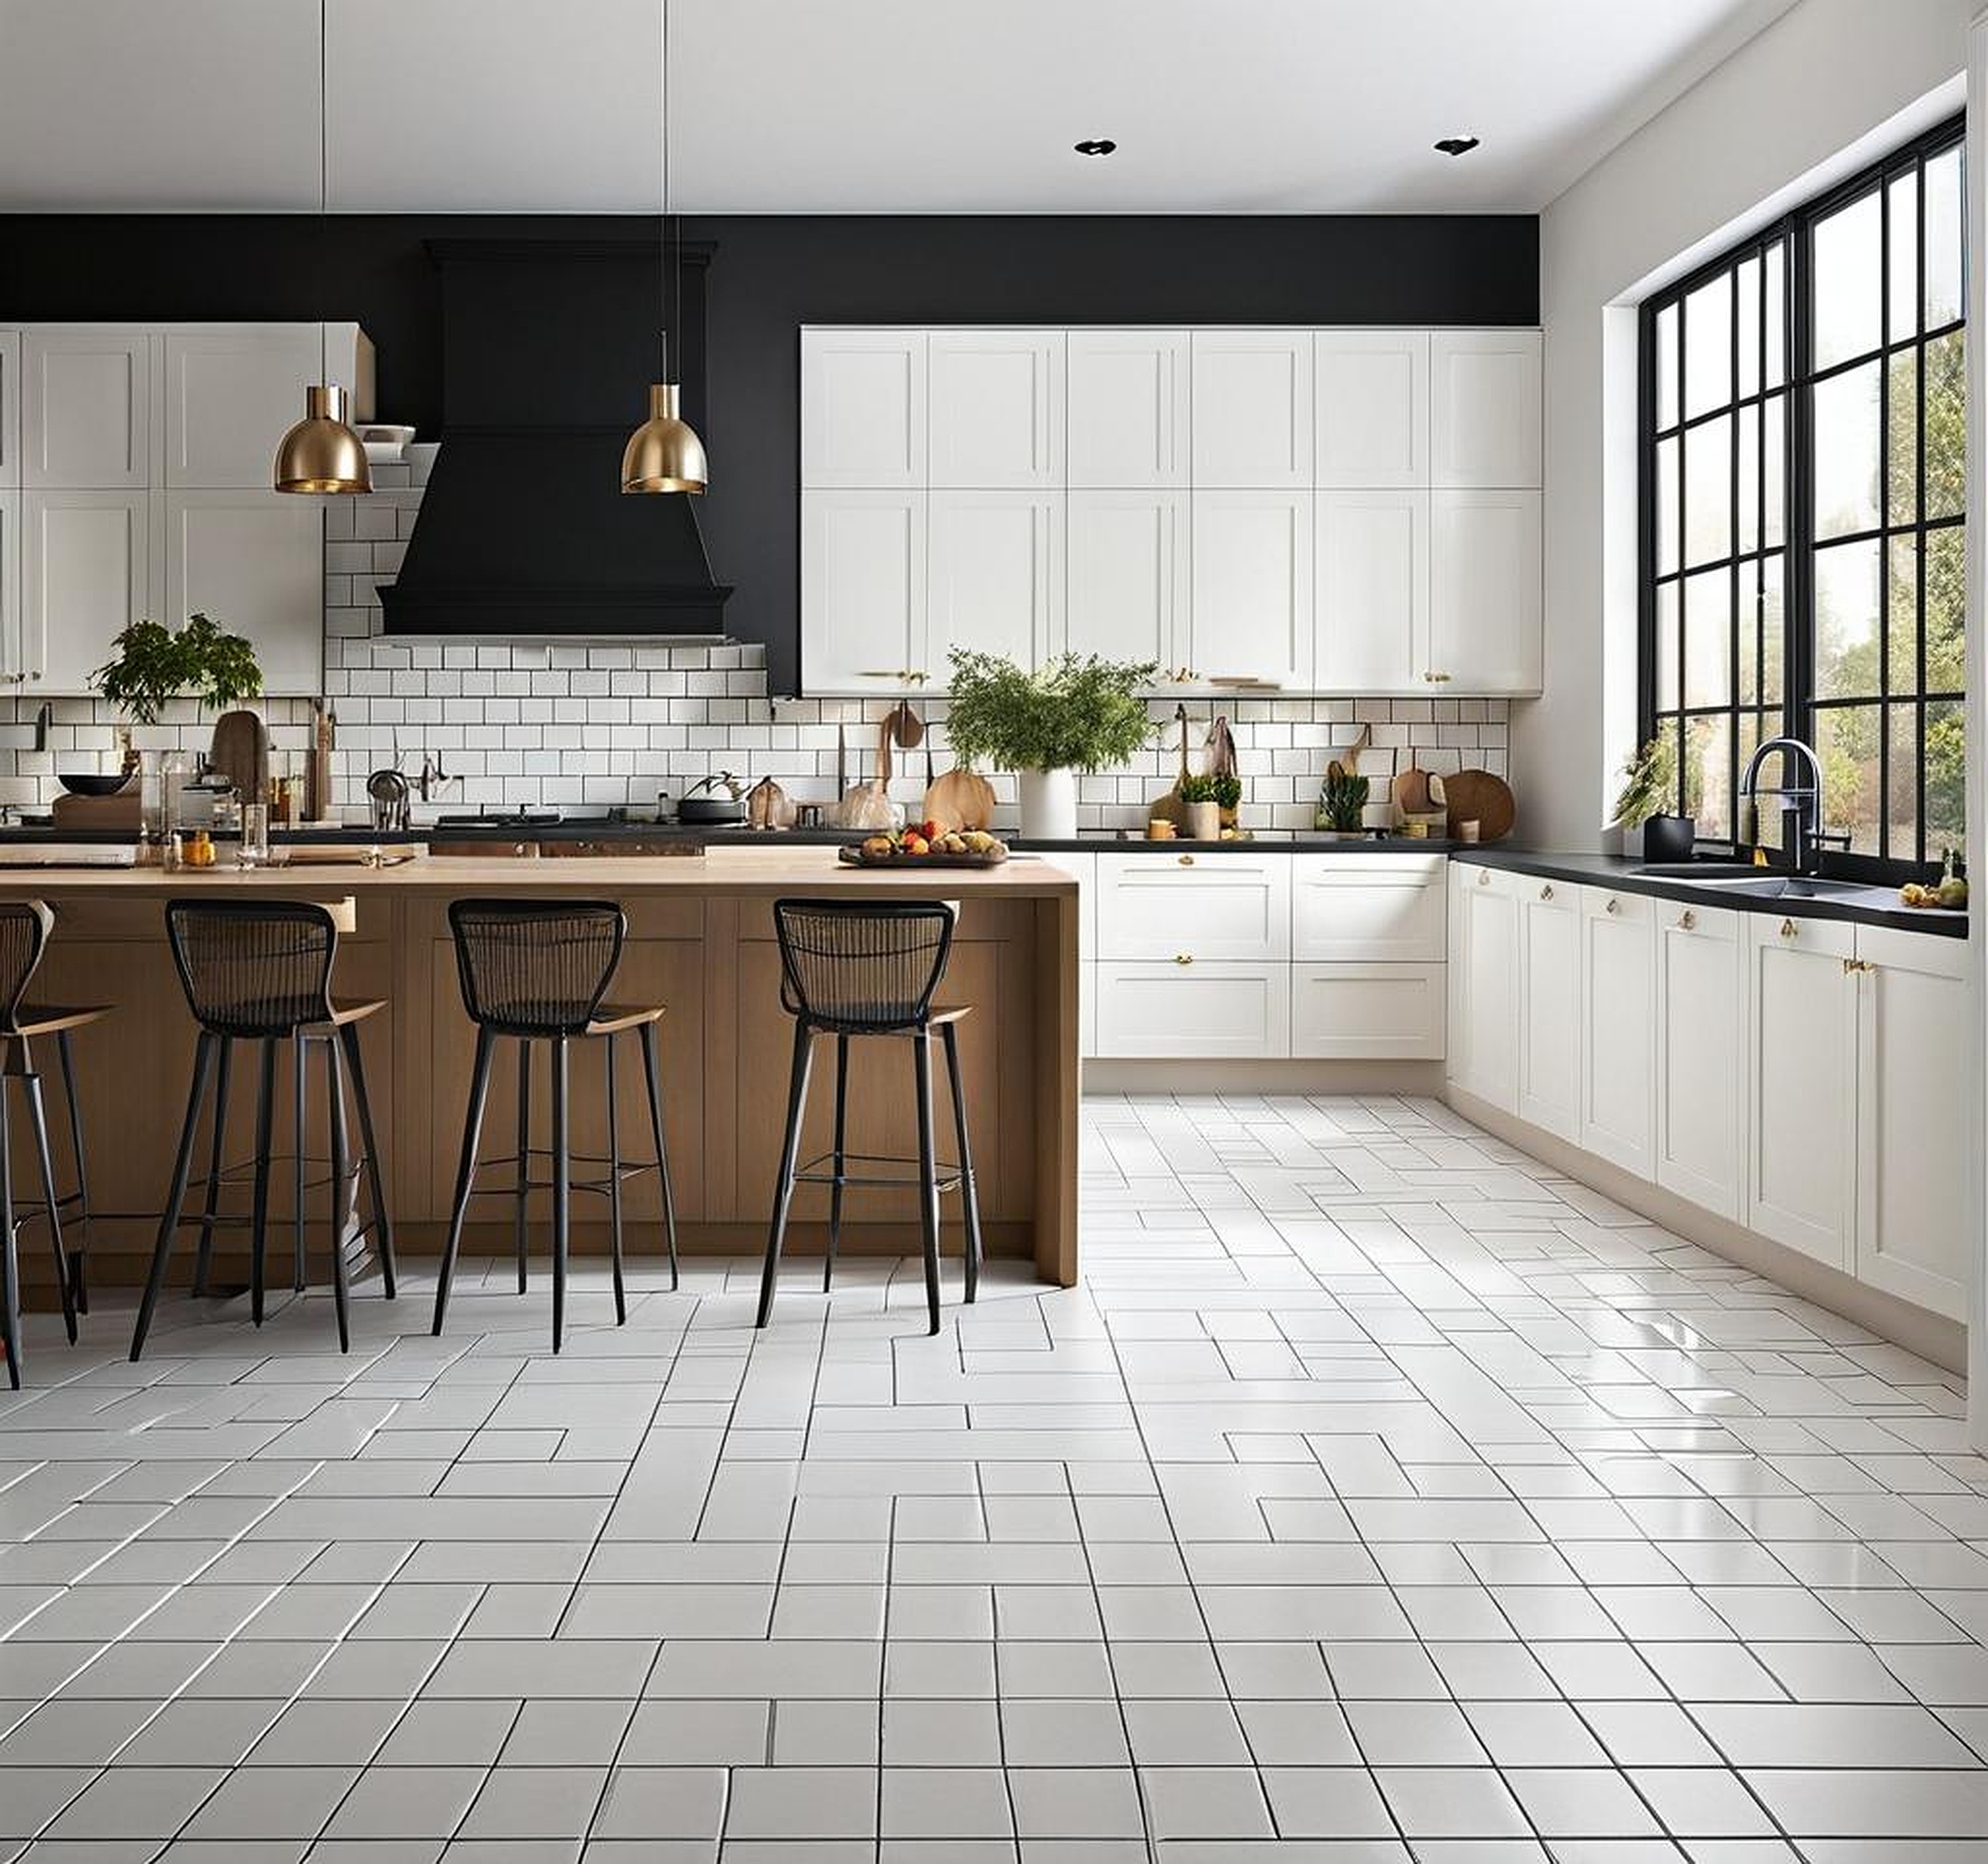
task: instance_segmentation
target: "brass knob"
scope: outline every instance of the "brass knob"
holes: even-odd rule
[[[1178,864],[1186,867],[1193,867],[1195,863],[1194,857],[1190,854],[1181,854],[1177,858]]]
[[[1174,961],[1177,965],[1184,966],[1190,965],[1194,961],[1190,953],[1179,953],[1175,955]]]
[[[1541,886],[1539,897],[1544,901],[1550,901],[1554,896],[1554,890],[1550,884]]]
[[[1682,913],[1678,923],[1678,929],[1687,931],[1694,930],[1696,924],[1695,914],[1693,911],[1687,909]]]
[[[1798,929],[1795,922],[1791,919],[1784,919],[1780,928],[1780,936],[1785,939],[1792,939],[1798,936]]]
[[[1488,886],[1490,883],[1491,875],[1488,870],[1480,870],[1476,884],[1480,887]]]
[[[1619,914],[1620,909],[1619,900],[1613,896],[1607,900],[1605,909],[1611,915]]]

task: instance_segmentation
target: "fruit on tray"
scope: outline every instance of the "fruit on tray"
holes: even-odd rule
[[[1901,902],[1907,907],[1925,909],[1939,908],[1952,910],[1965,910],[1969,903],[1969,884],[1965,879],[1956,873],[1954,854],[1949,850],[1944,854],[1941,879],[1931,885],[1909,882],[1901,889]]]
[[[1005,854],[1005,846],[988,831],[975,829],[948,829],[935,820],[909,824],[901,830],[867,837],[859,846],[863,858],[874,861],[937,856],[989,858]]]

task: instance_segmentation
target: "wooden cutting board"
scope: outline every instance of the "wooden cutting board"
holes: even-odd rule
[[[1180,784],[1190,774],[1188,752],[1188,724],[1185,706],[1177,706],[1175,717],[1179,725],[1180,738],[1178,770],[1173,784],[1148,807],[1148,819],[1171,821],[1177,829],[1185,825],[1186,806],[1180,794]]]
[[[1414,752],[1410,750],[1409,768],[1397,773],[1393,780],[1393,799],[1396,809],[1404,816],[1429,812],[1432,807],[1430,774],[1419,767],[1414,761]]]
[[[1480,842],[1494,842],[1510,833],[1515,820],[1515,803],[1511,791],[1501,778],[1482,770],[1468,770],[1445,778],[1443,783],[1451,833],[1458,822],[1475,819],[1478,823]]]
[[[929,784],[922,803],[923,819],[935,821],[947,829],[988,829],[997,799],[988,780],[971,770],[954,767]]]

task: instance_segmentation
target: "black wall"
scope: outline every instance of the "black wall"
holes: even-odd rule
[[[689,219],[684,237],[715,242],[708,280],[707,443],[714,485],[699,508],[716,574],[737,586],[726,613],[732,632],[768,644],[774,690],[791,690],[798,669],[798,327],[803,323],[1535,323],[1538,315],[1538,227],[1531,216],[1372,217],[761,217]],[[0,323],[65,320],[289,319],[327,314],[359,320],[378,346],[378,413],[436,436],[442,420],[439,280],[422,242],[443,237],[642,237],[655,221],[592,217],[342,216],[331,221],[321,299],[317,221],[304,217],[0,217]],[[630,424],[641,415],[644,383],[630,382]]]

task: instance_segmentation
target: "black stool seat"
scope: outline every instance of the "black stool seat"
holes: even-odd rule
[[[672,1289],[679,1284],[676,1217],[663,1119],[658,1025],[665,1014],[663,1006],[604,1002],[625,939],[626,917],[615,901],[541,898],[458,900],[449,909],[463,1002],[478,1033],[459,1171],[437,1288],[433,1333],[441,1334],[468,1204],[475,1195],[509,1195],[513,1200],[517,1290],[528,1288],[528,1202],[533,1190],[550,1191],[552,1202],[552,1350],[562,1348],[571,1194],[575,1190],[605,1196],[609,1205],[612,1274],[617,1326],[625,1322],[621,1187],[630,1177],[657,1172]],[[604,1054],[608,1151],[604,1157],[576,1153],[571,1146],[570,1063],[572,1043],[598,1040]],[[638,1038],[647,1096],[654,1158],[624,1162],[620,1152],[616,1039],[627,1034]],[[503,1158],[485,1158],[478,1153],[495,1044],[501,1038],[517,1043],[516,1151]],[[532,1053],[535,1044],[546,1047],[550,1058],[551,1133],[550,1146],[533,1146],[531,1134]],[[480,1169],[510,1166],[512,1182],[479,1191],[475,1182]],[[575,1163],[601,1166],[600,1175],[574,1177]],[[548,1174],[534,1176],[534,1160],[547,1160]]]
[[[289,1164],[294,1204],[293,1282],[298,1293],[306,1288],[305,1228],[307,1192],[328,1190],[331,1276],[340,1351],[349,1351],[348,1256],[369,1234],[377,1246],[384,1296],[394,1299],[397,1287],[393,1237],[365,1077],[359,1025],[385,1006],[381,999],[335,999],[329,989],[337,946],[337,922],[329,909],[310,902],[175,898],[165,908],[169,943],[197,1032],[191,1090],[171,1184],[133,1338],[130,1358],[140,1357],[165,1279],[172,1240],[184,1220],[200,1230],[192,1285],[196,1296],[208,1293],[215,1230],[245,1225],[251,1231],[251,1316],[258,1327],[264,1318],[267,1230],[272,1165]],[[230,1166],[222,1157],[235,1043],[254,1043],[259,1056],[254,1158]],[[322,1049],[331,1157],[321,1162],[306,1157],[305,1136],[312,1049]],[[272,1151],[276,1054],[284,1043],[292,1052],[294,1150],[280,1157]],[[202,1178],[191,1177],[197,1126],[213,1082],[208,1165]],[[222,1190],[246,1177],[252,1183],[251,1210],[246,1216],[221,1212]],[[348,1084],[361,1145],[355,1158],[348,1141],[346,1099]],[[185,1220],[182,1210],[190,1188],[204,1191],[200,1214]],[[356,1193],[363,1175],[371,1215],[359,1220]]]
[[[936,1006],[933,1000],[946,968],[954,929],[954,911],[943,902],[781,899],[773,908],[782,968],[781,1003],[796,1021],[786,1137],[777,1183],[756,1322],[763,1329],[770,1321],[794,1187],[797,1183],[826,1183],[832,1188],[823,1287],[829,1291],[840,1237],[844,1190],[851,1185],[918,1191],[930,1334],[940,1331],[939,1244],[941,1195],[956,1189],[961,1193],[965,1234],[965,1299],[975,1301],[983,1242],[956,1035],[971,1006]],[[849,1042],[870,1035],[908,1040],[912,1044],[920,1150],[915,1158],[850,1152],[845,1144]],[[801,1165],[797,1160],[816,1036],[832,1035],[837,1046],[832,1149]],[[930,1050],[935,1032],[944,1052],[955,1120],[958,1161],[939,1161],[934,1145]],[[879,1172],[851,1170],[851,1166],[898,1167]]]

